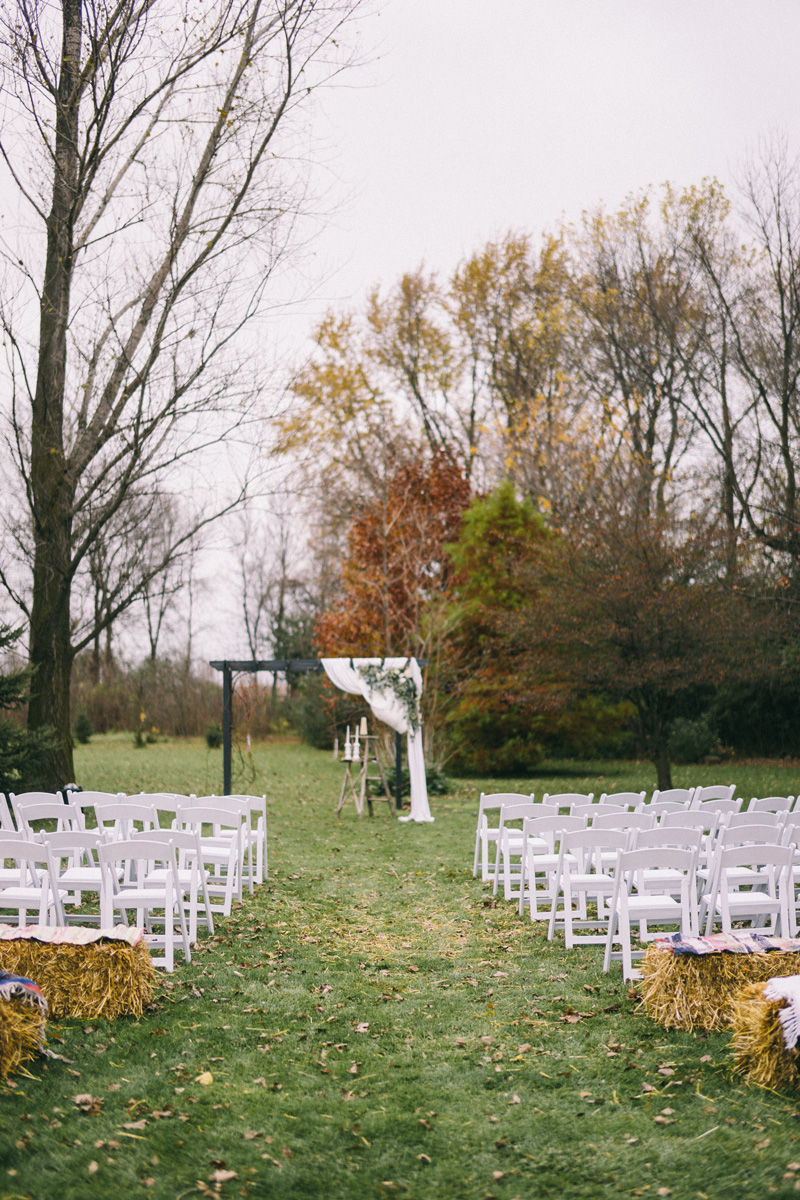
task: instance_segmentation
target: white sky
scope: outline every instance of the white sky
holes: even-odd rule
[[[349,197],[314,244],[316,263],[330,275],[311,312],[343,299],[358,302],[373,282],[389,283],[424,260],[429,268],[449,272],[460,258],[511,228],[539,233],[603,201],[614,206],[630,191],[667,181],[686,186],[712,174],[729,184],[739,163],[758,138],[776,131],[792,136],[798,120],[800,24],[799,0],[388,0],[376,3],[361,24],[364,54],[369,61],[326,97],[320,131],[328,138],[328,165]]]

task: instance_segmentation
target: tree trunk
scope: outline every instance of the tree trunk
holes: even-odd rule
[[[70,639],[70,596],[72,577],[72,521],[74,485],[66,469],[63,427],[67,340],[74,244],[74,217],[78,161],[78,86],[81,45],[81,0],[63,0],[63,33],[60,76],[56,104],[55,155],[52,204],[48,218],[45,275],[40,308],[40,330],[36,388],[32,408],[30,476],[34,524],[33,600],[30,631],[30,658],[34,671],[28,711],[28,729],[52,726],[57,742],[44,764],[47,787],[54,788],[74,779],[69,705],[72,658]]]
[[[671,767],[665,743],[661,743],[655,749],[653,760],[657,773],[657,786],[659,790],[667,790],[673,788],[671,773]]]

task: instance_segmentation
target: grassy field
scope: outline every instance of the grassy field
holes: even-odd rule
[[[269,794],[270,881],[202,944],[194,962],[161,979],[156,1008],[141,1021],[50,1024],[51,1045],[63,1058],[35,1063],[0,1095],[0,1200],[101,1200],[113,1195],[329,1198],[395,1197],[483,1200],[624,1196],[698,1198],[789,1196],[800,1190],[800,1098],[751,1088],[730,1074],[726,1037],[667,1033],[639,1013],[617,967],[603,977],[600,947],[567,952],[502,902],[496,906],[470,871],[478,791],[489,781],[461,781],[449,796],[433,799],[435,825],[401,826],[383,812],[359,822],[350,807],[339,821],[334,814],[341,768],[325,754],[292,744],[271,744],[255,748],[256,779],[237,784]],[[127,739],[97,738],[77,753],[78,780],[85,788],[220,791],[221,755],[196,742],[160,744],[136,751]],[[504,789],[598,791],[653,786],[652,768],[635,764],[561,764],[535,780],[504,781]],[[735,781],[744,795],[799,791],[800,775],[782,766],[736,766],[676,771],[676,783]],[[73,1097],[88,1094],[97,1101],[81,1112]]]

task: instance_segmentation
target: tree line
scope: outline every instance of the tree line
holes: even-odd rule
[[[558,729],[588,750],[628,722],[666,787],[676,730],[705,719],[720,697],[796,688],[796,606],[800,576],[800,515],[797,492],[800,349],[800,173],[782,145],[771,142],[748,167],[734,205],[717,182],[635,195],[614,212],[599,208],[540,240],[514,232],[460,263],[446,281],[420,267],[387,289],[373,289],[362,308],[330,312],[316,329],[313,351],[294,377],[292,406],[282,422],[281,450],[299,461],[309,493],[320,569],[337,576],[339,590],[316,618],[316,645],[327,653],[417,654],[429,659],[429,715],[435,754],[467,757],[472,765],[529,766]]]

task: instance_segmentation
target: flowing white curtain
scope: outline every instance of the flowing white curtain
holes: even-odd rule
[[[419,701],[423,686],[421,671],[415,658],[395,657],[389,658],[323,658],[321,662],[326,673],[336,687],[350,694],[361,695],[366,701],[375,717],[400,734],[408,733],[408,754],[411,794],[410,816],[398,818],[402,821],[433,822],[428,800],[423,748],[422,727],[419,710]],[[366,680],[358,668],[376,667],[383,671],[403,672],[413,682],[416,693],[416,718],[412,726],[404,705],[398,698],[388,681],[382,687],[379,674],[373,685]]]

